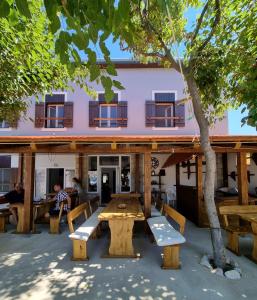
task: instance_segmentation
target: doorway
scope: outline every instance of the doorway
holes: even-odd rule
[[[58,183],[63,187],[64,183],[64,169],[62,168],[48,168],[47,171],[47,185],[46,189],[47,193],[53,193],[54,191],[53,186]]]
[[[116,177],[117,179],[116,172],[116,168],[114,167],[105,167],[101,168],[101,203],[106,204],[111,200],[111,194],[116,193]]]

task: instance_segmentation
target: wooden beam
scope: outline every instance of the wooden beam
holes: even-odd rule
[[[135,192],[138,193],[140,192],[140,154],[136,154],[135,157]]]
[[[228,154],[226,153],[222,153],[222,167],[223,181],[223,185],[224,187],[228,187]]]
[[[34,186],[35,163],[35,154],[31,152],[29,153],[25,153],[24,156],[24,190],[25,190],[24,197],[24,212],[23,229],[23,233],[27,233],[31,232],[32,228],[33,208]]]
[[[70,150],[76,151],[77,149],[77,145],[75,141],[72,141],[69,146],[70,146]]]
[[[196,158],[196,179],[197,197],[198,215],[198,226],[203,226],[203,217],[202,219],[204,206],[203,199],[203,175],[202,177],[203,172],[202,155],[198,155]]]
[[[151,152],[145,152],[144,155],[144,209],[145,217],[147,218],[151,217]]]
[[[152,150],[157,150],[158,148],[158,143],[154,142],[152,144]]]
[[[237,166],[238,182],[239,202],[239,204],[244,205],[248,205],[248,185],[247,170],[247,166],[246,153],[243,153],[241,152],[237,154]]]
[[[83,175],[84,164],[83,153],[79,153],[78,156],[78,176],[81,181],[82,183],[83,181],[83,177],[84,173]]]
[[[30,147],[32,152],[36,152],[37,151],[37,147],[36,143],[32,142],[31,144],[30,142]]]

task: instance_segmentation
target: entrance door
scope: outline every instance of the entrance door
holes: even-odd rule
[[[103,167],[105,168],[101,168],[101,202],[104,204],[108,203],[111,199],[111,195],[112,193],[116,193],[116,168],[110,167],[109,168]]]
[[[64,180],[64,169],[62,168],[50,168],[48,169],[47,170],[47,193],[52,193],[54,192],[53,188],[55,184],[61,184],[63,188]]]

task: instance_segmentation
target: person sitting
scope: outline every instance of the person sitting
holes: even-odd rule
[[[19,203],[23,204],[24,202],[24,191],[23,187],[21,183],[16,183],[13,190],[0,197],[0,204],[5,203],[11,203],[9,204]],[[11,206],[9,209],[12,215],[11,217],[10,215],[10,222],[16,225],[17,225],[17,213],[15,208],[14,210]]]
[[[63,211],[65,213],[66,213],[70,210],[71,204],[71,199],[68,194],[64,191],[63,190],[61,184],[55,184],[54,187],[54,191],[57,193],[54,198],[55,202],[55,203],[54,207],[50,208],[49,212],[45,214],[45,217],[48,218],[51,216],[58,216],[60,212],[60,210],[61,202],[66,201],[67,201],[67,204],[64,204]]]

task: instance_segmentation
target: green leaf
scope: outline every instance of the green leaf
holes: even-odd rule
[[[89,39],[88,41],[88,36],[82,33],[84,32],[81,31],[77,31],[76,34],[74,34],[72,35],[72,39],[73,43],[77,46],[79,50],[81,50],[85,49],[88,45]]]
[[[100,73],[100,69],[98,65],[94,64],[92,65],[91,63],[89,67],[90,76],[90,80],[91,82],[95,80],[99,77]]]
[[[18,9],[21,14],[28,18],[31,18],[31,14],[29,8],[27,0],[17,0],[15,1]]]
[[[59,18],[56,14],[55,16],[51,18],[50,28],[52,33],[55,34],[53,33],[57,32],[61,25],[60,22]]]
[[[109,74],[115,76],[117,76],[117,72],[113,64],[108,64],[106,68],[106,69],[108,73]]]
[[[117,88],[121,90],[124,90],[125,89],[119,81],[113,80],[113,85]]]
[[[8,2],[5,0],[1,0],[0,3],[0,17],[4,17],[8,16],[10,12],[10,8]]]

